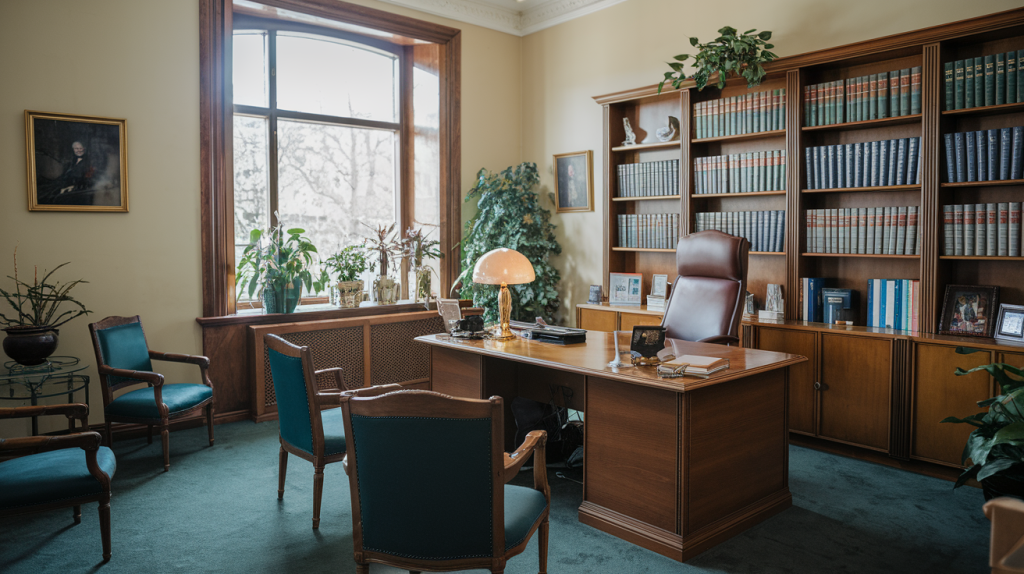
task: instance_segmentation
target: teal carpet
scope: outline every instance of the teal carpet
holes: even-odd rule
[[[7,574],[49,572],[151,573],[195,572],[354,573],[348,483],[339,462],[327,467],[320,530],[311,530],[313,465],[291,456],[284,501],[277,501],[278,424],[243,422],[217,426],[217,446],[207,448],[205,427],[172,433],[171,471],[163,474],[159,439],[149,446],[143,438],[114,443],[119,466],[113,482],[112,517],[112,561],[103,565],[96,503],[83,507],[82,525],[73,526],[71,509],[0,519],[0,572]],[[553,496],[550,537],[549,573],[833,573],[954,573],[987,572],[988,524],[981,511],[982,493],[971,487],[952,492],[951,483],[894,469],[791,446],[790,486],[795,506],[683,564],[675,562],[578,523],[576,510],[581,500],[580,471],[564,471],[565,480],[549,473]],[[507,574],[537,573],[536,535],[525,552],[509,561]],[[399,570],[372,565],[373,574],[395,573]],[[529,485],[532,474],[526,471],[516,480]]]

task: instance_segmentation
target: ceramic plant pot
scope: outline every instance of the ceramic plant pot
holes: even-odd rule
[[[342,308],[353,308],[358,307],[362,299],[362,293],[364,286],[363,281],[359,280],[357,281],[342,281],[337,284],[337,289],[339,293],[339,306]]]
[[[3,350],[10,358],[23,365],[29,366],[38,365],[44,363],[48,357],[54,353],[58,345],[58,331],[48,326],[16,326],[3,329],[7,334],[3,342]]]
[[[378,276],[374,281],[373,288],[377,303],[381,305],[388,305],[395,304],[398,300],[400,296],[400,284],[394,279],[387,276]]]

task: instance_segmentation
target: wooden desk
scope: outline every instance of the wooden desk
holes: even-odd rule
[[[458,341],[431,335],[414,339],[430,346],[431,390],[455,396],[485,398],[497,394],[505,399],[506,442],[515,430],[509,407],[512,397],[525,396],[546,402],[552,400],[551,384],[565,385],[574,391],[566,406],[585,411],[585,450],[583,502],[579,510],[579,521],[679,561],[686,560],[792,505],[788,484],[788,430],[787,421],[788,367],[807,360],[801,356],[717,345],[672,341],[680,353],[728,358],[732,367],[709,379],[659,379],[652,367],[614,369],[606,366],[614,354],[612,333],[589,331],[587,344],[562,346],[521,339],[507,341]],[[626,334],[620,340],[620,348],[629,349]]]

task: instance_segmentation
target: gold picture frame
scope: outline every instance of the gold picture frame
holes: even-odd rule
[[[556,207],[556,213],[569,212],[580,212],[593,211],[594,200],[592,158],[592,150],[554,155],[554,180]]]
[[[128,212],[127,153],[126,120],[120,119],[25,110],[28,211]]]

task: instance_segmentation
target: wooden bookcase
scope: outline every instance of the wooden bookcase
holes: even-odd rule
[[[945,337],[936,334],[947,284],[999,285],[1001,303],[1024,304],[1024,257],[945,256],[943,249],[943,206],[948,204],[1024,201],[1024,180],[948,184],[942,134],[959,131],[1024,126],[1024,103],[944,111],[944,62],[1024,48],[1024,8],[786,58],[766,65],[767,79],[749,92],[786,88],[785,130],[699,140],[694,129],[694,104],[747,93],[745,82],[732,78],[722,91],[710,86],[698,92],[692,84],[658,94],[656,85],[594,98],[604,109],[604,176],[608,216],[604,226],[604,279],[606,292],[610,272],[643,273],[645,296],[653,273],[674,276],[674,249],[655,252],[617,249],[617,214],[679,211],[681,236],[694,232],[697,212],[786,210],[784,251],[777,253],[751,253],[747,288],[762,303],[768,282],[783,285],[787,320],[776,323],[744,322],[743,345],[802,354],[812,359],[790,376],[790,420],[793,433],[876,451],[901,460],[918,460],[957,468],[969,427],[937,424],[945,415],[976,411],[974,403],[996,390],[987,377],[958,388],[954,367],[999,360],[1024,363],[1024,346],[989,339]],[[808,253],[805,228],[807,209],[889,206],[917,206],[920,255],[847,255]],[[920,66],[921,70],[921,114],[810,127],[804,117],[803,86]],[[809,189],[803,151],[810,147],[913,137],[921,137],[920,184],[867,188]],[[694,193],[694,160],[703,156],[786,149],[786,188],[784,192],[705,195]],[[867,316],[867,281],[871,279],[920,279],[920,332],[865,328]],[[825,277],[829,286],[859,291],[858,327],[842,327],[798,321],[800,277]],[[616,197],[618,164],[680,158],[679,196],[650,201],[624,201]],[[665,125],[670,114],[680,119],[682,141],[656,145],[655,130]],[[641,145],[623,148],[622,117],[629,117]],[[986,350],[977,356],[958,355],[952,351],[961,344]],[[875,370],[868,385],[862,371],[867,365]]]

